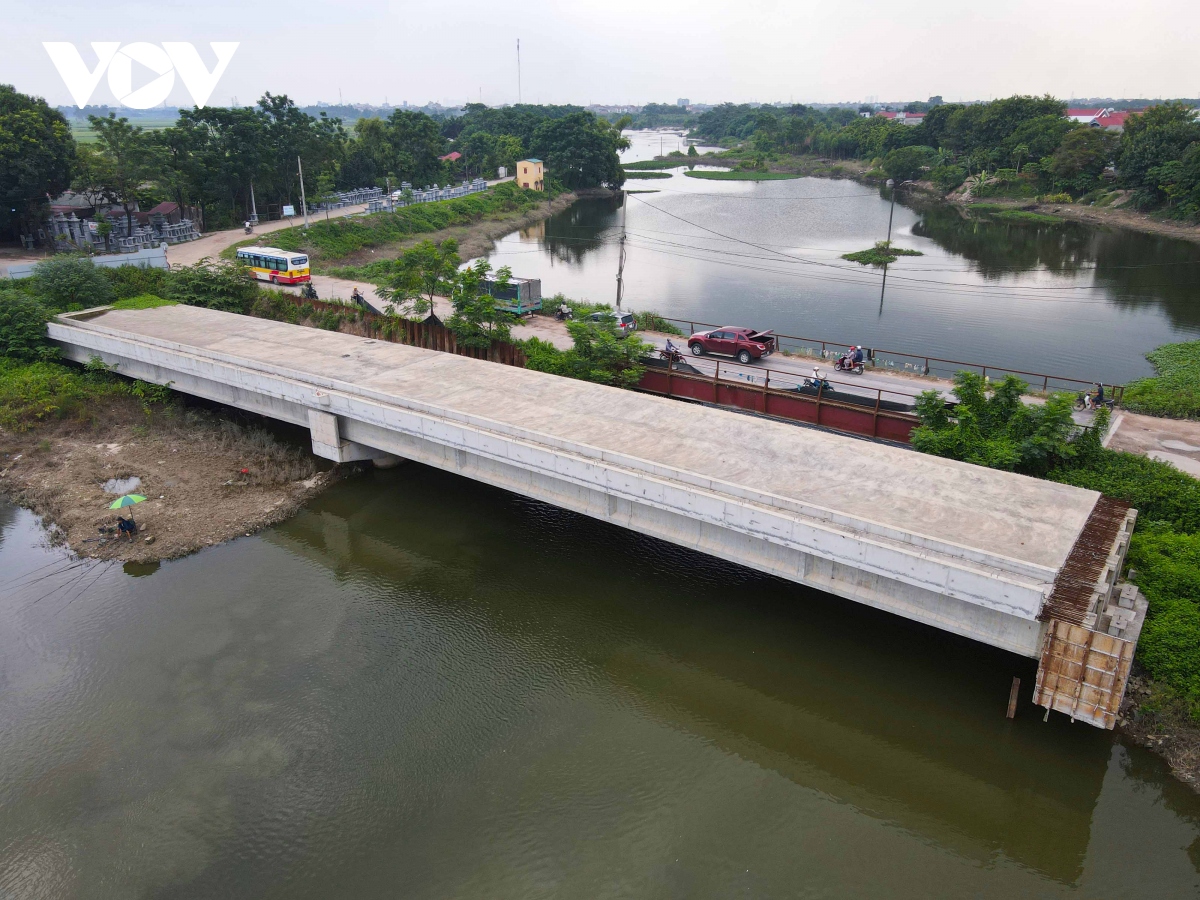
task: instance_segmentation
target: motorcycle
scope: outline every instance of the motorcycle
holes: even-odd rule
[[[1077,394],[1073,407],[1075,411],[1082,411],[1089,408],[1094,410],[1101,406],[1105,407],[1111,411],[1115,408],[1115,398],[1111,398],[1107,397],[1102,400],[1097,400],[1094,395],[1089,392],[1088,394],[1082,393]],[[1087,398],[1090,397],[1090,405]]]
[[[851,358],[841,357],[836,360],[835,365],[836,371],[861,375],[864,371],[864,364]]]
[[[830,391],[833,389],[831,383],[826,379],[822,377],[817,379],[811,378],[805,378],[802,385],[796,388],[797,390],[808,389],[824,391]]]
[[[683,359],[682,354],[676,347],[669,350],[665,348],[659,348],[657,352],[660,359],[667,361],[672,364],[679,364]]]
[[[253,231],[253,225],[248,221],[244,223],[244,230],[245,234],[251,234]]]
[[[311,282],[306,282],[301,289],[301,298],[308,300],[319,300],[317,292]]]
[[[573,312],[570,310],[564,311],[560,309],[555,311],[555,319],[559,321],[564,321],[573,319]]]

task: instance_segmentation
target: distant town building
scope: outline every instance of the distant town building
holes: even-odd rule
[[[1081,109],[1072,108],[1067,110],[1067,117],[1073,121],[1093,127],[1116,133],[1123,132],[1125,124],[1129,117],[1140,114],[1143,110],[1117,110],[1113,108]]]
[[[541,160],[531,158],[519,161],[516,165],[516,181],[523,189],[531,189],[540,191],[544,189],[544,166]]]
[[[686,98],[680,98],[676,100],[676,105],[680,107],[686,108],[690,106],[690,100]]]
[[[899,112],[887,111],[878,111],[874,115],[908,126],[920,125],[926,115],[923,113]],[[868,117],[869,113],[862,113],[863,117]]]
[[[1111,108],[1072,108],[1067,110],[1067,117],[1073,121],[1087,125],[1095,124],[1096,120],[1104,116],[1110,115],[1116,111]]]

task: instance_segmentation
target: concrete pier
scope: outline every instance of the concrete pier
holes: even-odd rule
[[[185,306],[134,311],[100,310],[61,316],[50,324],[50,335],[72,360],[99,356],[123,374],[310,428],[315,453],[337,461],[398,457],[422,462],[1034,658],[1045,657],[1048,630],[1047,604],[1101,498],[1098,493],[923,455],[901,448],[434,351]],[[1103,605],[1111,598],[1115,576],[1091,602]]]

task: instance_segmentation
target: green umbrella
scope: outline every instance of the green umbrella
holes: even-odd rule
[[[122,496],[110,504],[109,509],[120,509],[132,506],[146,500],[145,496],[134,494],[128,494]]]

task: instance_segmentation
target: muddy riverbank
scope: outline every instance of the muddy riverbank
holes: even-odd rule
[[[51,542],[65,544],[79,556],[137,562],[174,558],[257,531],[286,519],[338,477],[338,469],[322,471],[309,451],[287,443],[258,425],[182,404],[154,409],[148,416],[133,398],[117,397],[92,406],[88,420],[56,420],[22,433],[0,432],[0,495],[41,515]],[[107,508],[121,493],[136,493],[148,498],[120,514],[132,514],[139,527],[135,540],[121,539],[114,531],[118,513]]]

